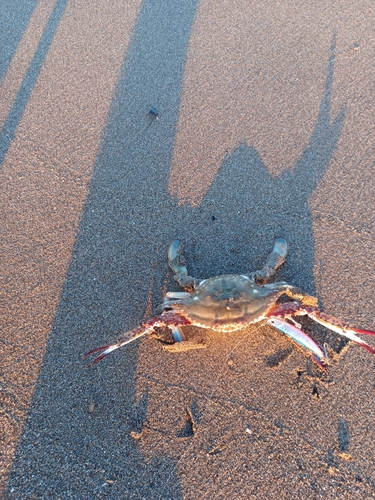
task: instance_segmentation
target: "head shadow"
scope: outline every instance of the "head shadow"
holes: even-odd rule
[[[308,203],[309,199],[324,175],[327,169],[338,142],[345,118],[345,106],[341,109],[335,118],[331,121],[331,98],[336,39],[334,34],[332,41],[328,60],[324,93],[320,103],[318,115],[308,144],[297,161],[293,169],[285,171],[278,177],[271,176],[255,148],[245,143],[241,144],[225,158],[206,196],[198,207],[181,207],[185,212],[185,217],[204,220],[208,226],[204,241],[208,241],[212,249],[205,251],[210,254],[224,252],[226,269],[221,268],[212,269],[211,273],[230,272],[248,272],[260,267],[275,239],[280,236],[285,237],[290,245],[289,255],[281,271],[285,280],[303,289],[306,293],[314,294],[314,241],[312,229],[312,216]]]

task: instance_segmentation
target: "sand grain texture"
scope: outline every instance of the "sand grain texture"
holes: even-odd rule
[[[261,267],[277,236],[283,235],[290,244],[290,255],[276,276],[318,296],[322,309],[357,326],[374,330],[375,181],[374,120],[374,6],[368,1],[277,2],[188,0],[91,2],[42,0],[6,6],[1,41],[5,56],[2,63],[0,158],[2,233],[1,312],[2,480],[3,498],[211,499],[290,498],[375,498],[375,478],[373,462],[375,391],[373,376],[375,358],[360,347],[349,345],[309,320],[303,326],[320,343],[328,342],[335,357],[329,374],[322,374],[289,340],[270,327],[253,326],[228,335],[188,328],[186,334],[201,348],[173,353],[152,336],[131,344],[87,372],[80,355],[96,346],[113,341],[120,332],[133,327],[160,302],[166,290],[178,290],[165,259],[168,246],[176,236],[185,242],[189,273],[202,279],[222,273],[245,273]],[[158,110],[158,121],[147,115],[151,106]]]

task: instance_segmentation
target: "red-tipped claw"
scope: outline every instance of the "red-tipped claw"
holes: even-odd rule
[[[327,371],[326,362],[326,355],[319,345],[304,332],[298,327],[278,318],[271,317],[267,322],[285,334],[297,343],[307,350],[312,353],[312,357],[313,361],[319,365],[323,370]]]
[[[373,331],[366,330],[360,329],[352,328],[352,332],[353,330],[356,334],[365,335],[374,335],[375,337],[375,332]]]
[[[305,313],[311,318],[317,322],[321,324],[327,328],[353,341],[362,347],[366,349],[370,353],[375,355],[375,348],[368,344],[355,334],[370,335],[375,335],[375,332],[372,331],[359,329],[346,326],[343,322],[332,316],[330,316],[316,309],[312,308],[306,308]]]
[[[329,373],[328,367],[326,363],[322,360],[318,358],[319,357],[314,354],[312,354],[311,357],[313,362],[317,364],[321,369],[327,373]]]
[[[87,366],[87,368],[91,368],[92,366],[96,364],[109,354],[111,352],[116,349],[117,349],[122,346],[118,344],[113,344],[111,345],[101,346],[90,351],[83,356],[84,359],[94,353],[99,352],[104,350],[104,352],[98,356],[94,358],[94,360],[90,362]]]

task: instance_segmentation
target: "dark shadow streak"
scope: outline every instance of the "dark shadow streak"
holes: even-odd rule
[[[168,476],[170,480],[165,489],[165,498],[182,499],[179,476],[171,457],[153,455],[147,461],[139,450],[139,442],[131,436],[140,432],[147,412],[147,396],[142,397],[137,406],[135,395],[138,343],[126,352],[126,358],[116,365],[107,362],[97,369],[87,371],[80,355],[104,337],[112,337],[141,319],[149,292],[150,274],[150,256],[155,253],[156,242],[163,233],[163,213],[158,219],[159,232],[153,222],[158,210],[169,210],[169,195],[157,178],[162,174],[164,187],[170,166],[188,41],[198,1],[190,0],[185,2],[144,0],[137,20],[110,111],[71,262],[24,433],[21,439],[8,484],[8,493],[13,486],[19,498],[39,497],[90,498],[101,492],[104,478],[114,479],[115,483],[107,493],[111,498],[158,498]],[[152,104],[161,116],[145,131],[150,119],[147,115]],[[69,476],[57,474],[56,463],[69,470]],[[159,265],[155,279],[159,285],[163,269]],[[138,224],[140,218],[145,222],[146,228]],[[107,472],[104,477],[100,472],[101,468]]]
[[[0,48],[1,52],[0,63],[0,86],[8,68],[16,51],[22,37],[32,16],[38,1],[36,0],[24,2],[2,2],[1,6],[0,27]]]
[[[338,427],[337,434],[338,439],[339,449],[341,453],[345,453],[348,452],[350,443],[350,436],[348,424],[346,420],[345,419],[341,419],[338,423]]]
[[[19,90],[0,133],[0,164],[2,164],[9,148],[26,107],[36,82],[44,63],[47,54],[54,37],[62,16],[65,10],[68,0],[56,0],[56,3],[50,16],[40,41],[28,68]]]

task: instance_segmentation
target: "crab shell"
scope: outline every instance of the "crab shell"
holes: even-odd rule
[[[227,332],[239,330],[249,324],[261,321],[266,318],[267,313],[281,295],[292,289],[287,283],[281,282],[257,286],[249,276],[229,274],[202,280],[193,293],[189,294],[168,293],[167,298],[177,298],[182,295],[181,299],[171,302],[167,300],[163,305],[165,310],[170,309],[187,319],[189,323],[205,328],[210,328],[216,331]]]

